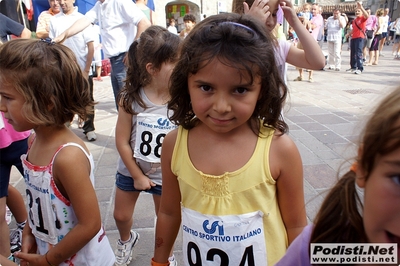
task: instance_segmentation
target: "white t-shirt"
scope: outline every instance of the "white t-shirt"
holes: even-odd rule
[[[100,32],[102,39],[102,47],[106,58],[108,58],[116,56],[127,51],[135,39],[137,31],[137,26],[141,19],[145,18],[145,14],[131,0],[106,0],[102,3],[98,0],[94,7],[84,15],[93,23],[98,23],[100,28]]]
[[[382,27],[382,33],[387,33],[388,26],[389,22],[389,16],[387,15],[382,17],[383,21],[382,25],[383,29]]]
[[[75,53],[77,61],[82,70],[84,70],[86,66],[87,57],[88,51],[87,47],[87,43],[95,41],[96,36],[93,27],[87,27],[82,31],[66,39],[63,44],[69,48]],[[49,37],[54,38],[62,33],[75,23],[78,20],[85,16],[78,12],[78,7],[75,7],[73,13],[67,15],[61,12],[51,18],[50,22]],[[91,67],[89,71],[90,71],[89,75],[91,75]]]
[[[345,20],[343,16],[339,16],[339,18],[338,19],[334,19],[333,16],[332,16],[327,19],[327,30],[328,34],[327,37],[327,41],[333,42],[337,41],[341,41],[342,37],[342,28],[340,27],[340,23],[341,21],[344,26],[345,24]]]

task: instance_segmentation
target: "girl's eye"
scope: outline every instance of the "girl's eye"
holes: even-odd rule
[[[2,95],[0,98],[0,99],[3,98],[6,100],[10,100],[11,98],[7,96]]]
[[[242,88],[237,88],[236,91],[236,93],[241,94],[243,94],[247,92],[249,90],[246,88],[240,87]]]
[[[277,16],[277,13],[273,13],[272,16],[275,17]]]
[[[212,88],[210,86],[206,85],[201,85],[200,88],[202,91],[208,92],[212,90]]]

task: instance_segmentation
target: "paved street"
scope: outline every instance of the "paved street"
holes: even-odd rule
[[[323,197],[323,192],[336,182],[338,169],[346,172],[349,167],[348,161],[354,157],[358,135],[368,114],[382,96],[395,86],[400,86],[400,60],[394,60],[391,51],[392,47],[385,46],[384,51],[385,57],[381,57],[378,66],[367,66],[361,76],[345,72],[349,67],[349,54],[346,43],[342,55],[343,59],[341,71],[315,71],[313,76],[314,82],[308,83],[308,73],[304,72],[303,81],[292,82],[298,75],[297,70],[292,66],[288,67],[288,84],[290,92],[285,109],[285,119],[289,125],[289,134],[295,141],[301,154],[304,166],[304,188],[306,199],[307,217],[312,221]],[[95,100],[99,102],[96,108],[96,115],[95,122],[98,139],[94,142],[87,142],[81,130],[77,128],[76,120],[72,126],[73,131],[84,140],[94,157],[95,161],[96,190],[102,215],[102,220],[113,248],[115,248],[118,234],[113,217],[113,197],[115,192],[114,179],[118,154],[115,145],[115,125],[117,116],[109,77],[105,77],[103,82],[95,81]],[[154,226],[154,210],[151,196],[143,193],[139,199],[134,215],[135,219],[133,228],[140,233],[140,240],[134,251],[134,260],[130,265],[142,266],[148,265],[153,252]],[[11,182],[22,192],[24,191],[24,182],[17,172],[13,171]],[[181,266],[181,241],[178,236],[175,248],[175,254]],[[323,50],[327,49],[326,42]]]

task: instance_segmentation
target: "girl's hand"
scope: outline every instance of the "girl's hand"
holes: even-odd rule
[[[31,254],[23,252],[17,252],[13,255],[21,260],[20,265],[23,266],[39,266],[48,265],[48,264],[44,256],[37,254]]]
[[[267,21],[267,19],[270,15],[269,7],[268,2],[269,4],[269,0],[255,0],[250,9],[246,2],[243,2],[244,8],[244,13],[249,15],[260,21],[261,23],[265,25]]]
[[[136,190],[148,190],[157,185],[146,176],[144,175],[142,176],[134,179],[134,186]]]
[[[26,224],[23,231],[22,242],[21,251],[27,253],[34,253],[34,255],[37,251],[37,247],[36,240],[30,229],[29,224]]]
[[[285,19],[288,21],[289,25],[293,25],[294,22],[299,20],[297,17],[296,13],[290,0],[280,0],[280,5],[284,14]]]

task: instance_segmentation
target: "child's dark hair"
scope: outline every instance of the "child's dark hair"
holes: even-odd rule
[[[73,120],[75,114],[84,119],[85,119],[91,108],[95,103],[91,100],[88,81],[87,77],[83,76],[82,71],[76,60],[75,54],[67,47],[61,44],[56,44],[35,39],[17,39],[4,43],[0,48],[0,82],[7,85],[13,86],[18,93],[22,94],[25,100],[22,111],[25,117],[29,122],[39,126],[63,126],[65,123]]]
[[[196,17],[192,14],[186,14],[183,19],[184,23],[186,21],[190,21],[194,23],[196,23]]]
[[[275,61],[275,43],[274,39],[259,22],[246,15],[228,13],[207,17],[195,27],[184,40],[181,47],[179,60],[171,76],[170,89],[171,99],[167,107],[173,111],[171,120],[187,129],[192,128],[197,121],[192,109],[190,96],[188,90],[188,80],[189,76],[196,73],[200,68],[204,67],[216,58],[228,66],[236,68],[242,73],[249,76],[252,83],[259,75],[261,84],[260,96],[249,122],[254,132],[259,133],[259,119],[263,119],[263,124],[277,129],[283,133],[287,131],[287,124],[280,119],[282,105],[287,93],[287,87],[281,79]]]
[[[135,114],[132,108],[132,103],[136,102],[143,108],[147,108],[140,95],[140,89],[150,83],[152,78],[146,69],[146,64],[151,63],[155,69],[161,69],[162,64],[166,62],[175,62],[177,59],[178,47],[180,42],[180,38],[163,27],[159,26],[151,26],[141,34],[140,39],[134,41],[131,45],[128,51],[128,61],[126,82],[124,87],[118,95],[118,101],[119,103],[125,111],[131,114]]]
[[[310,243],[367,243],[368,241],[364,228],[363,220],[357,209],[357,202],[361,200],[356,194],[355,187],[356,174],[352,169],[344,175],[332,189],[326,197],[315,220],[315,226],[311,238]],[[384,98],[380,103],[366,124],[360,143],[360,152],[357,160],[358,168],[362,169],[364,174],[363,178],[368,179],[376,164],[376,160],[378,156],[384,156],[400,148],[400,86]]]

